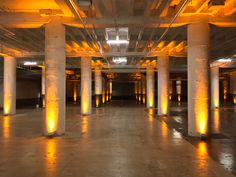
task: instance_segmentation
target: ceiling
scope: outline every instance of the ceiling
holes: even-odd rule
[[[66,41],[67,69],[75,69],[80,67],[79,57],[84,55],[94,57],[93,66],[102,64],[104,72],[128,73],[145,71],[146,66],[150,64],[157,66],[156,56],[161,53],[167,53],[171,58],[171,71],[176,72],[186,71],[187,61],[186,62],[187,48],[187,24],[202,19],[209,22],[210,26],[210,57],[211,61],[221,57],[235,56],[236,52],[236,0],[129,0],[42,0],[38,1],[26,0],[0,0],[0,53],[13,55],[18,58],[18,65],[22,66],[23,61],[28,60],[36,60],[41,65],[44,59],[44,25],[50,21],[54,16],[61,16],[62,22],[66,27]],[[128,40],[128,44],[113,45],[108,44],[108,40],[114,40],[118,37],[122,40]],[[127,57],[127,62],[124,66],[113,62],[113,57]]]

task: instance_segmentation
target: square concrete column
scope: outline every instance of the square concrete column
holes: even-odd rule
[[[188,133],[190,136],[194,136],[198,137],[207,136],[209,132],[208,124],[209,118],[209,60],[208,62],[209,54],[209,27],[208,23],[202,22],[190,24],[188,26]]]
[[[101,107],[102,101],[102,74],[101,69],[100,67],[96,67],[95,70],[95,106],[97,107]]]
[[[164,54],[163,55],[158,57],[158,115],[167,115],[169,111],[169,56]]]
[[[92,111],[92,85],[91,87],[92,82],[92,78],[91,63],[91,57],[81,57],[81,114],[84,115],[90,115]]]
[[[61,135],[65,133],[65,92],[65,66],[66,62],[65,49],[65,27],[61,22],[60,17],[54,17],[49,23],[45,25],[45,75],[46,73],[45,82],[45,97],[46,105],[45,128],[45,136],[57,136]]]
[[[211,108],[214,109],[219,107],[219,67],[213,67],[209,70],[211,70]]]
[[[147,67],[146,76],[146,107],[147,109],[152,108],[156,107],[155,106],[155,102],[154,99],[155,101],[154,88],[155,90],[154,83],[154,68],[150,66],[151,67]]]
[[[3,99],[4,97],[3,104],[3,111],[4,115],[12,115],[16,113],[16,60],[14,57],[8,56],[4,56],[4,65],[3,84]]]

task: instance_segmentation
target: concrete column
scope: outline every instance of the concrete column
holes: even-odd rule
[[[165,55],[163,55],[158,57],[158,115],[167,115],[169,111],[169,56]]]
[[[142,103],[145,104],[146,102],[146,78],[143,74],[142,76]]]
[[[100,67],[96,67],[95,70],[95,106],[97,107],[101,107],[102,101],[102,74],[101,69]]]
[[[138,101],[141,102],[142,102],[142,81],[138,81]]]
[[[81,57],[81,114],[84,115],[90,115],[92,111],[92,91],[92,86],[91,88],[92,80],[91,63],[91,58],[89,57]]]
[[[180,84],[182,84],[181,80],[177,80],[176,83],[176,87],[177,99],[179,103],[181,100],[181,93],[182,85]]]
[[[198,22],[200,23],[195,23],[188,25],[188,135],[193,136],[200,137],[209,135],[208,134],[209,107],[209,63],[208,59],[209,55],[209,25],[204,22]]]
[[[230,95],[231,93],[233,103],[236,104],[236,72],[234,72],[230,74]]]
[[[217,67],[213,67],[209,70],[211,70],[211,108],[214,109],[219,107],[219,68]]]
[[[146,106],[147,110],[149,108],[154,108],[155,106],[154,99],[155,101],[154,88],[154,71],[153,67],[147,67],[146,76]]]
[[[16,59],[13,57],[9,56],[5,56],[4,59],[4,66],[3,85],[3,91],[4,97],[3,95],[4,100],[3,109],[4,115],[12,115],[16,113]]]
[[[65,133],[65,86],[65,63],[66,65],[65,58],[66,58],[65,53],[65,27],[61,22],[60,17],[54,17],[49,23],[45,25],[45,72],[46,76],[45,83],[45,97],[46,105],[45,128],[45,136],[57,136],[61,135]]]
[[[113,90],[112,85],[112,81],[110,79],[109,84],[109,97],[110,101],[112,97],[112,88]]]
[[[45,70],[45,66],[42,66],[41,81],[41,95],[42,103],[42,107],[45,108],[45,76],[46,78]]]
[[[106,102],[106,82],[104,78],[102,78],[102,86],[103,84],[102,89],[102,103],[105,104]]]

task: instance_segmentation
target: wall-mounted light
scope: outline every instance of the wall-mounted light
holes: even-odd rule
[[[37,65],[37,62],[26,61],[25,63],[24,61],[24,65],[27,66],[33,66]]]

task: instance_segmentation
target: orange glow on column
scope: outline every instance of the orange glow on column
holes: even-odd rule
[[[4,100],[4,114],[6,115],[10,114],[9,113],[10,104],[9,101],[6,97]]]
[[[172,94],[169,95],[169,100],[173,99],[172,98]]]
[[[77,100],[77,85],[75,81],[74,86],[73,93],[74,91],[73,96],[74,102],[78,101]]]
[[[143,104],[145,104],[146,100],[146,95],[144,94],[142,98]]]
[[[167,114],[168,102],[166,99],[162,99],[161,109],[163,114],[166,115]]]
[[[233,98],[233,103],[236,104],[236,95],[234,95]]]
[[[181,96],[182,95],[178,94],[178,102],[182,101],[181,100]]]
[[[46,129],[48,135],[54,134],[56,132],[58,125],[57,126],[58,122],[58,107],[56,103],[52,102],[48,102],[47,104],[46,111],[46,127],[47,131]]]
[[[220,131],[220,122],[219,109],[215,109],[214,111],[213,118],[213,129],[214,133],[219,133]]]
[[[103,92],[102,97],[102,103],[104,104],[106,100],[105,95]]]
[[[198,132],[202,135],[206,135],[208,132],[208,109],[207,102],[204,100],[198,100],[198,102],[196,104],[196,110],[195,108],[196,112],[195,113],[197,123],[196,121],[196,123]]]
[[[100,96],[98,95],[95,96],[95,101],[96,107],[99,107],[100,103]]]

